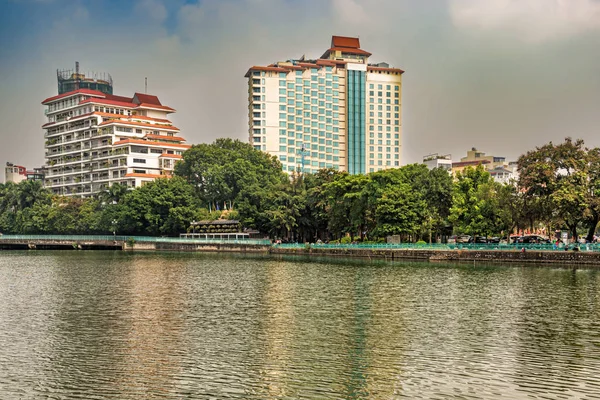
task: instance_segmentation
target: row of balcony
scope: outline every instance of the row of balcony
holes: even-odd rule
[[[87,156],[79,156],[73,157],[69,156],[62,158],[61,157],[54,159],[50,159],[46,161],[46,165],[51,167],[71,164],[76,163],[80,163],[84,161],[99,160],[112,157],[119,155],[128,154],[128,152],[107,152],[94,156],[89,155]]]
[[[69,177],[50,180],[51,179],[46,179],[46,186],[51,187],[67,186],[83,184],[92,182],[97,183],[107,181],[113,179],[119,179],[124,178],[126,174],[126,170],[122,170],[117,176],[106,173],[93,177],[90,175],[83,175],[76,177]]]
[[[63,154],[73,153],[74,152],[92,149],[112,146],[112,140],[108,140],[101,143],[89,143],[80,144],[73,146],[66,146],[62,148],[53,148],[46,151],[46,156],[55,156]]]
[[[64,168],[58,168],[49,171],[46,175],[46,177],[61,176],[76,174],[83,172],[96,171],[96,170],[109,169],[127,166],[127,159],[121,159],[119,160],[113,160],[113,162],[108,162],[91,164],[87,164],[82,167],[76,167],[72,168],[68,167]]]

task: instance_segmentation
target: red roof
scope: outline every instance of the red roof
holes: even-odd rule
[[[184,138],[175,136],[158,135],[152,134],[146,134],[145,137],[151,139],[161,140],[165,140],[181,142],[186,141]]]
[[[170,154],[162,154],[158,157],[172,158],[181,159],[183,158],[182,155]]]
[[[172,112],[176,111],[173,108],[162,105],[157,96],[145,94],[135,93],[133,98],[101,93],[103,92],[87,89],[81,89],[66,93],[45,99],[42,103],[43,104],[59,99],[72,96],[78,94],[84,94],[96,97],[81,101],[80,104],[93,103],[108,105],[112,105],[131,108],[152,108]]]
[[[157,96],[153,95],[143,94],[139,93],[135,93],[133,99],[132,97],[132,102],[139,104],[146,103],[161,106],[163,105],[161,103]]]
[[[117,114],[102,112],[93,112],[94,115],[97,115],[105,117],[117,117],[128,121],[133,120],[140,120],[153,121],[167,123],[171,124],[171,121],[167,119],[155,118],[146,116],[138,115],[130,115],[132,116],[127,115]]]
[[[119,145],[130,144],[139,144],[150,145],[161,146],[174,147],[184,149],[191,148],[191,145],[183,144],[168,143],[151,141],[139,139],[124,139],[113,143],[113,146]]]
[[[91,103],[96,104],[111,105],[124,107],[131,108],[136,108],[137,104],[115,100],[111,100],[104,98],[90,98],[80,102],[80,104],[84,104]]]
[[[167,106],[152,104],[144,103],[138,104],[136,108],[147,108],[158,109],[166,111],[173,112],[176,110],[172,108]]]
[[[125,102],[132,102],[132,99],[128,97],[124,96],[112,95],[113,94],[108,94],[104,97],[110,100],[120,101]]]
[[[163,125],[155,124],[149,124],[140,122],[132,121],[117,119],[105,121],[100,124],[101,126],[111,124],[119,124],[135,126],[139,126],[171,131],[179,131],[178,127],[172,126]]]
[[[339,36],[332,36],[331,46],[332,48],[339,47],[359,49],[360,47],[360,43],[359,38]]]
[[[154,178],[152,179],[161,178],[168,178],[168,176],[164,175],[154,174],[134,173],[129,173],[124,176],[126,177],[131,177],[150,178]]]
[[[107,96],[103,93],[99,91],[87,89],[78,89],[78,90],[67,92],[56,96],[50,97],[44,100],[41,104],[45,104],[49,102],[63,98],[72,96],[78,94],[82,94],[94,96],[105,97]]]
[[[252,71],[256,71],[275,72],[289,72],[289,70],[281,67],[274,67],[252,66],[245,75],[245,77],[249,77],[250,76]]]

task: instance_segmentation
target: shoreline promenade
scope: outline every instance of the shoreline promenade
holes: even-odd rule
[[[345,245],[341,244],[273,244],[267,239],[225,240],[205,240],[178,238],[131,236],[115,236],[19,235],[0,235],[0,250],[99,250],[144,251],[210,252],[253,253],[321,257],[341,257],[392,260],[416,260],[434,262],[547,264],[555,265],[576,266],[584,265],[593,268],[600,268],[600,247],[582,245],[581,251],[554,250],[551,246],[541,245],[528,245],[523,252],[523,245],[476,245],[402,244],[398,245],[374,244]]]

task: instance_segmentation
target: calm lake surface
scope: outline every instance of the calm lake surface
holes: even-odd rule
[[[390,399],[394,398],[463,399],[600,399],[600,271],[523,267],[441,265],[422,263],[392,263],[349,260],[314,260],[198,254],[53,251],[9,252],[0,252],[0,399],[155,399],[170,398],[298,399]]]

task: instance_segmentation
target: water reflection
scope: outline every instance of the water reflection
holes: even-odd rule
[[[0,254],[0,388],[5,398],[112,398],[127,399],[170,398],[343,398],[347,399],[432,398],[600,398],[600,307],[598,295],[599,273],[541,268],[463,267],[437,265],[347,261],[258,258],[199,254],[146,254],[78,252],[6,252]]]

